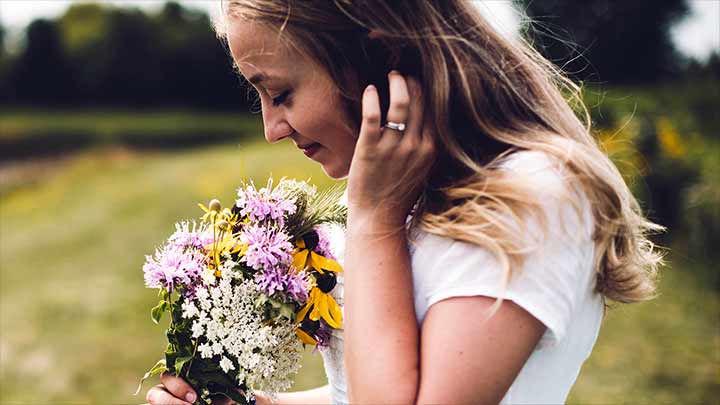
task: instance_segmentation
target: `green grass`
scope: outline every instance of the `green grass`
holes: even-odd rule
[[[132,397],[139,376],[161,356],[164,348],[163,327],[151,324],[149,310],[156,300],[155,292],[143,287],[141,267],[147,255],[172,232],[175,220],[200,216],[196,204],[217,196],[225,205],[232,202],[235,189],[244,176],[262,180],[269,176],[311,177],[320,188],[331,184],[318,167],[288,144],[268,145],[259,142],[162,153],[119,152],[115,149],[91,149],[50,171],[34,184],[15,188],[0,197],[0,403],[143,403],[144,396]],[[673,266],[665,270],[659,299],[642,305],[622,306],[609,312],[594,353],[583,369],[569,400],[574,403],[713,403],[720,397],[718,386],[718,315],[720,308],[717,291],[694,276],[703,264],[672,258]],[[325,384],[319,356],[307,355],[305,366],[294,388],[303,389]]]
[[[65,134],[90,133],[101,139],[110,140],[115,137],[126,134],[146,134],[152,136],[165,136],[188,132],[199,134],[206,132],[240,132],[259,129],[258,120],[248,119],[248,114],[240,114],[171,110],[134,111],[130,110],[80,110],[64,111],[12,110],[0,111],[0,139],[32,138],[42,134]]]
[[[147,149],[167,149],[232,142],[255,137],[263,133],[261,119],[247,114],[217,113],[175,110],[169,111],[156,110],[148,111],[106,110],[48,111],[23,110],[6,110],[0,113],[0,160],[16,160],[46,155],[56,155],[101,146],[119,145]]]

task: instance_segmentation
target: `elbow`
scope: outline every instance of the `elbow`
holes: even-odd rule
[[[383,376],[379,372],[374,376],[367,378],[357,379],[348,385],[348,398],[350,403],[365,404],[415,404],[417,400],[419,375],[417,371],[411,371],[398,378],[390,378],[387,375]]]

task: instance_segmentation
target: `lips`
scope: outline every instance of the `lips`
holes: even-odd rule
[[[312,157],[320,148],[320,144],[316,143],[309,143],[311,144],[302,145],[298,145],[298,148],[302,149],[304,154],[308,157]]]

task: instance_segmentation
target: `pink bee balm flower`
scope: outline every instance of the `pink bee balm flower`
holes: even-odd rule
[[[289,265],[292,260],[293,247],[289,240],[289,236],[280,230],[254,225],[248,225],[240,235],[240,241],[247,245],[247,249],[241,260],[245,262],[249,266],[257,270],[269,269],[274,268],[280,265]]]
[[[240,209],[240,215],[249,217],[252,221],[262,221],[269,218],[278,223],[280,227],[284,226],[284,216],[294,214],[297,208],[293,200],[287,199],[285,195],[277,190],[271,190],[272,185],[270,182],[267,187],[257,190],[252,184],[238,190],[238,198],[235,205]]]
[[[308,298],[308,284],[307,273],[303,272],[296,272],[288,268],[283,268],[277,267],[275,268],[270,268],[256,274],[255,279],[258,289],[268,296],[278,293],[285,297],[302,304],[306,302]]]
[[[154,256],[146,256],[146,262],[143,267],[145,283],[147,287],[154,288],[163,288],[171,292],[180,285],[191,288],[199,278],[204,268],[204,256],[196,250],[186,250],[178,246],[168,245],[161,249],[157,249]]]

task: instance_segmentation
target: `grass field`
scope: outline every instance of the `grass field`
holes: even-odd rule
[[[156,300],[155,292],[143,287],[141,267],[145,256],[172,231],[175,220],[200,216],[196,203],[216,197],[230,204],[236,187],[244,176],[261,180],[268,175],[311,179],[321,187],[331,184],[318,168],[290,145],[267,145],[257,142],[225,145],[163,153],[112,148],[87,150],[43,173],[41,180],[0,194],[0,403],[49,403],[143,403],[144,396],[132,397],[139,376],[158,359],[164,348],[163,327],[151,323],[148,310]],[[716,287],[696,276],[705,265],[683,258],[681,253],[669,255],[673,265],[664,271],[660,298],[646,304],[619,307],[610,311],[594,353],[584,367],[569,400],[574,403],[717,403],[720,393],[718,370],[718,316],[720,305]],[[325,383],[319,356],[308,355],[305,366],[294,387],[301,390]]]

